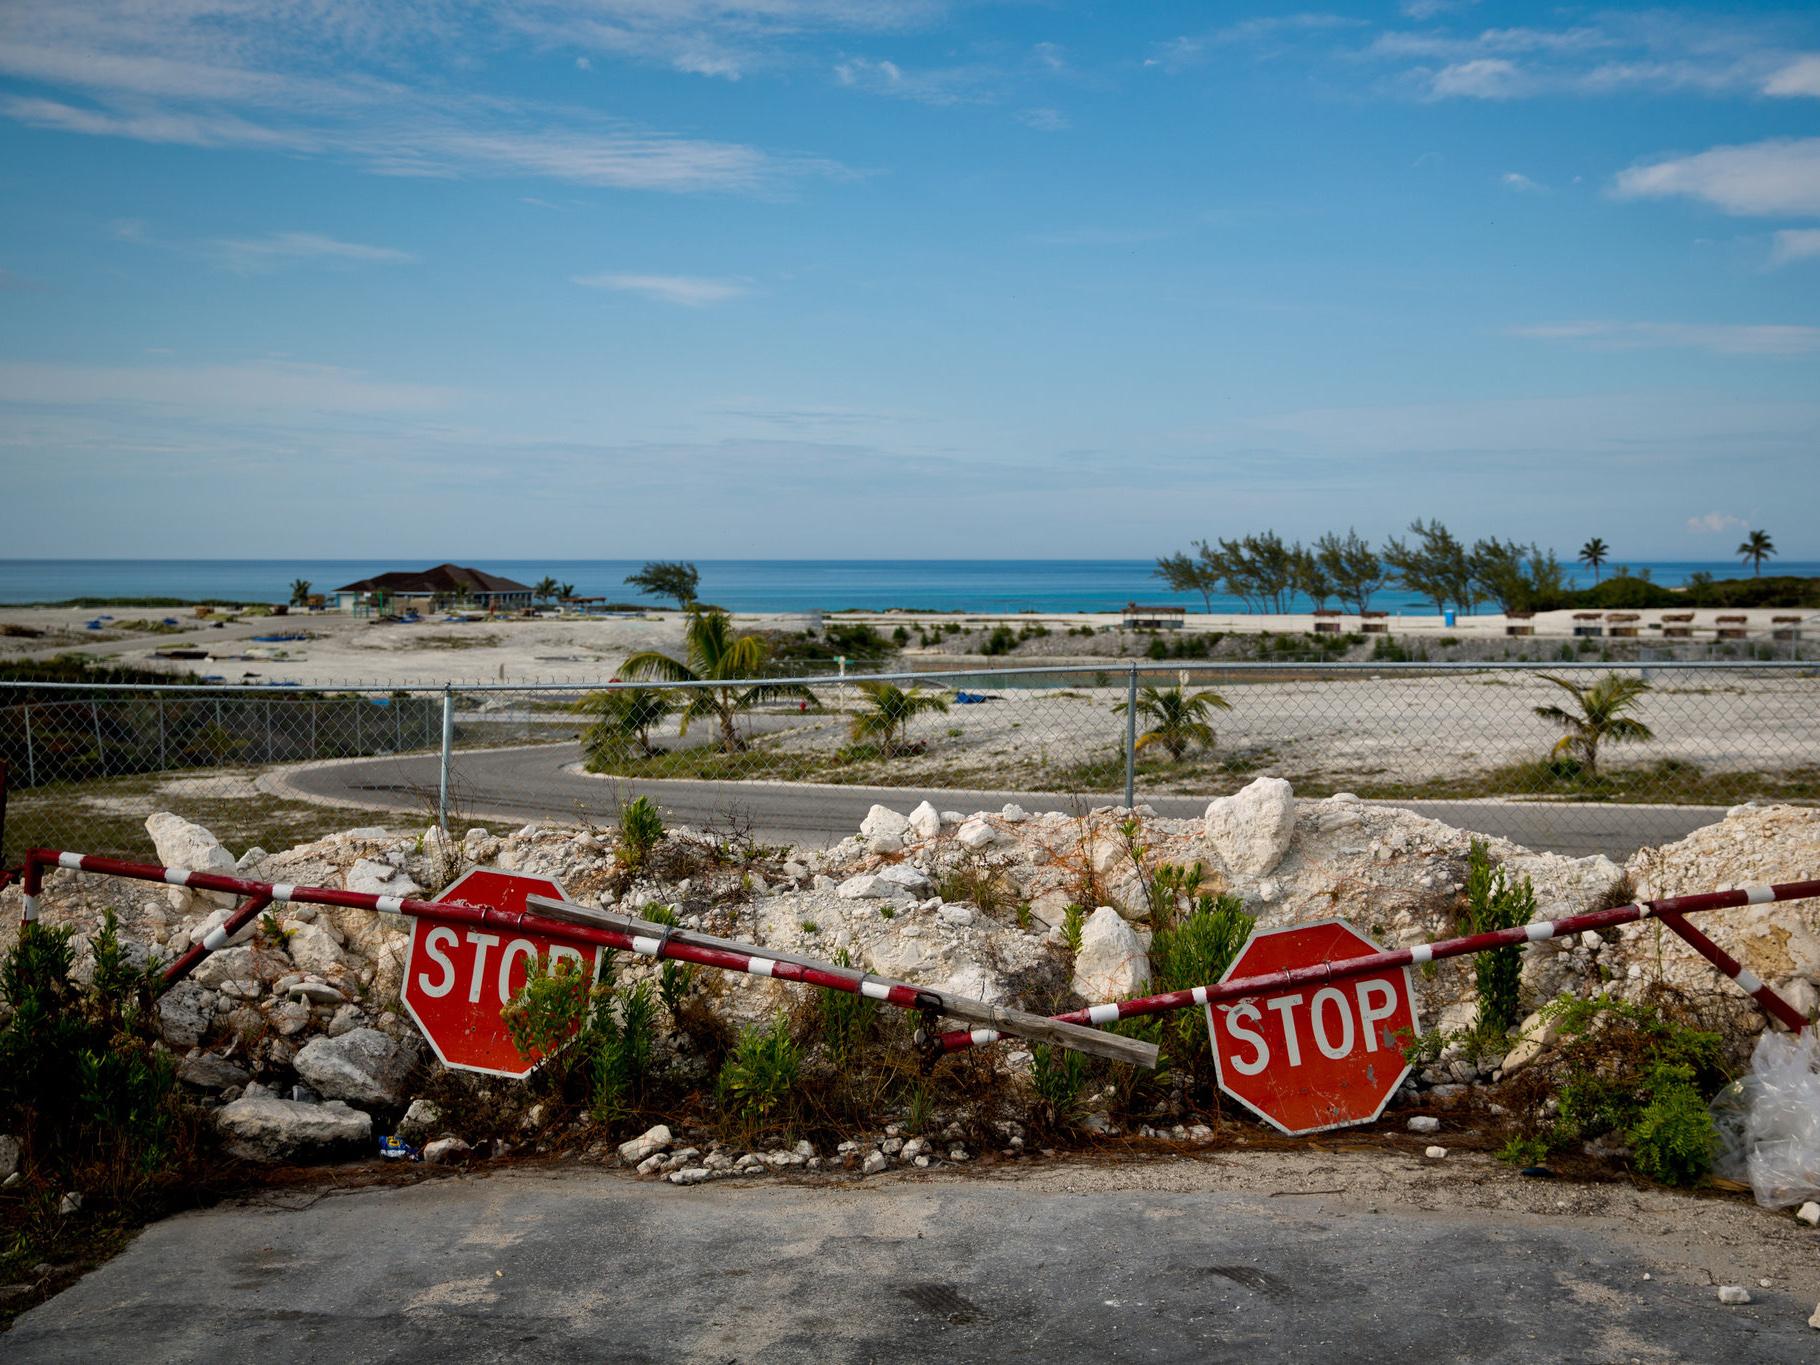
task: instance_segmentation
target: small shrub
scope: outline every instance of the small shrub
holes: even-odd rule
[[[1722,1035],[1701,1026],[1685,996],[1660,988],[1648,999],[1636,1002],[1606,996],[1562,999],[1547,1008],[1560,1036],[1554,1049],[1518,1075],[1514,1083],[1520,1124],[1519,1137],[1553,1151],[1613,1133],[1630,1145],[1638,1171],[1667,1183],[1691,1183],[1710,1167],[1717,1137],[1704,1101],[1728,1081],[1721,1059]]]
[[[988,916],[997,917],[1001,912],[1011,910],[1016,904],[1015,891],[1003,869],[980,853],[970,853],[938,878],[937,890],[944,901],[965,902],[973,905]]]
[[[595,987],[586,974],[576,969],[573,960],[565,956],[552,961],[544,954],[527,972],[525,983],[500,1013],[516,1050],[523,1059],[541,1064],[546,1082],[560,1089],[576,1059],[573,1055],[555,1063],[587,1026],[595,1003]],[[603,967],[602,978],[610,973]]]
[[[840,991],[819,991],[820,1035],[822,1043],[830,1058],[839,1061],[849,1058],[859,1046],[870,1037],[878,1014],[878,1001],[859,995]],[[833,961],[842,967],[851,966],[851,957],[844,947],[834,955]]]
[[[1485,841],[1475,838],[1471,843],[1466,887],[1468,904],[1462,922],[1467,934],[1476,934],[1529,923],[1537,908],[1530,878],[1511,884],[1502,865],[1493,866]],[[1475,955],[1475,966],[1478,1000],[1477,1032],[1500,1038],[1521,1018],[1519,996],[1522,948],[1514,945]]]
[[[620,809],[617,854],[620,864],[630,871],[636,871],[647,863],[653,850],[664,840],[666,832],[658,809],[643,795],[624,804]]]
[[[1255,921],[1238,897],[1200,895],[1193,910],[1170,927],[1156,931],[1150,949],[1152,972],[1151,993],[1184,990],[1218,981],[1251,934]],[[1163,1021],[1163,1042],[1174,1064],[1198,1087],[1212,1084],[1212,1059],[1203,1012],[1197,1008],[1171,1012]]]
[[[789,1035],[785,1019],[780,1015],[764,1030],[747,1026],[722,1066],[717,1083],[718,1098],[725,1107],[746,1121],[767,1122],[787,1105],[801,1070],[801,1050]]]
[[[1017,647],[1020,638],[1008,625],[1000,624],[993,628],[981,646],[980,653],[986,656],[998,656],[1012,653]]]
[[[1064,911],[1062,929],[1063,936],[1071,954],[1078,955],[1081,951],[1083,932],[1086,915],[1084,908],[1078,904],[1069,904]]]
[[[1047,1108],[1049,1122],[1057,1126],[1068,1126],[1078,1111],[1081,1093],[1087,1083],[1091,1069],[1086,1055],[1076,1050],[1059,1048],[1046,1044],[1036,1044],[1031,1047],[1032,1082],[1038,1096]]]
[[[1710,1168],[1718,1147],[1718,1135],[1709,1107],[1694,1085],[1694,1072],[1690,1066],[1661,1063],[1651,1068],[1645,1086],[1647,1101],[1626,1135],[1633,1149],[1637,1168],[1646,1175],[1670,1185],[1692,1184]]]

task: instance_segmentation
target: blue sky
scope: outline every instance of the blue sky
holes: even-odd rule
[[[1786,558],[1820,557],[1820,16],[1791,7],[1612,9],[1415,0],[1304,11],[1216,4],[816,0],[8,0],[0,14],[0,430],[13,556],[1125,557],[1267,526],[1302,539],[1351,524],[1376,539],[1420,516],[1562,548],[1602,534],[1620,559],[1726,558],[1747,527],[1769,528]]]

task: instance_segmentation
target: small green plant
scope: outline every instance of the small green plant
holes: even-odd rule
[[[1016,905],[1015,891],[1003,868],[995,865],[985,854],[970,852],[941,875],[937,884],[937,891],[945,901],[970,903],[986,915],[994,917]]]
[[[768,1122],[787,1105],[801,1070],[801,1050],[790,1036],[785,1019],[780,1015],[766,1028],[745,1027],[718,1075],[717,1091],[722,1104],[746,1121]]]
[[[259,925],[259,937],[271,947],[284,948],[290,937],[290,931],[286,930],[273,912],[267,911],[260,916]]]
[[[1064,940],[1071,954],[1078,956],[1081,950],[1086,913],[1080,904],[1070,904],[1065,908],[1061,927]]]
[[[619,863],[629,871],[636,871],[647,863],[652,852],[664,839],[666,832],[659,812],[646,796],[638,796],[620,808],[617,853]]]
[[[819,926],[815,921],[807,920],[803,920],[799,922],[799,927],[803,933],[813,935],[819,932]]]
[[[1493,865],[1486,842],[1475,837],[1470,846],[1463,929],[1470,935],[1528,924],[1537,910],[1533,887],[1528,876],[1513,884],[1502,865]],[[1474,960],[1478,999],[1477,1032],[1492,1037],[1503,1037],[1521,1018],[1519,997],[1522,949],[1514,945],[1478,954]]]
[[[865,996],[839,991],[819,991],[820,1034],[823,1045],[831,1059],[841,1061],[851,1057],[856,1048],[870,1036],[877,1018],[878,1006],[876,1001]],[[838,966],[852,966],[849,952],[843,948],[835,953],[833,960]]]
[[[625,1117],[642,1091],[650,1072],[655,1038],[655,1008],[648,981],[614,991],[609,1006],[596,1011],[594,1025],[578,1050],[588,1058],[590,1077],[589,1108],[595,1118],[606,1123]]]
[[[1001,624],[994,627],[980,648],[981,655],[996,656],[1007,654],[1015,650],[1019,642],[1019,637],[1009,626]]]
[[[700,968],[696,965],[665,959],[660,963],[658,979],[658,996],[674,1022],[683,1003],[696,984]],[[668,927],[678,927],[679,919],[673,907],[660,904],[647,904],[642,911],[642,917],[650,922]]]
[[[1152,979],[1150,990],[1157,993],[1189,989],[1218,981],[1251,934],[1255,921],[1237,896],[1198,894],[1194,909],[1170,926],[1157,929],[1150,948]],[[1175,1066],[1197,1086],[1211,1084],[1212,1058],[1202,1010],[1181,1010],[1166,1016],[1163,1041]]]
[[[1549,1153],[1548,1144],[1540,1138],[1513,1136],[1495,1153],[1499,1160],[1521,1167],[1530,1167],[1539,1165],[1546,1160]]]
[[[1036,1044],[1031,1047],[1032,1084],[1039,1097],[1047,1107],[1050,1121],[1057,1126],[1068,1126],[1077,1112],[1081,1095],[1090,1075],[1089,1058],[1077,1050],[1059,1048],[1046,1044]]]
[[[1708,1105],[1694,1085],[1694,1069],[1684,1064],[1659,1063],[1651,1068],[1645,1083],[1646,1102],[1627,1134],[1640,1172],[1671,1186],[1693,1183],[1709,1169],[1718,1148],[1718,1134]]]
[[[912,1088],[907,1096],[904,1113],[904,1126],[912,1135],[924,1133],[932,1125],[934,1097],[927,1083],[919,1082]]]
[[[588,1024],[595,1005],[596,988],[568,955],[553,960],[544,954],[528,969],[525,983],[502,1010],[500,1016],[520,1057],[541,1064],[546,1080],[559,1088],[575,1060],[572,1056],[556,1063]]]
[[[1553,1151],[1612,1133],[1628,1144],[1638,1171],[1668,1184],[1691,1184],[1709,1168],[1716,1148],[1716,1132],[1705,1101],[1729,1080],[1721,1064],[1722,1035],[1691,1024],[1692,1008],[1674,992],[1659,988],[1649,1000],[1628,1001],[1605,995],[1585,999],[1563,998],[1545,1011],[1559,1032],[1555,1048],[1517,1076],[1517,1096],[1526,1111],[1519,1136]]]

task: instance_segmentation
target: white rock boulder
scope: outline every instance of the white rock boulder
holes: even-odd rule
[[[238,1099],[218,1110],[216,1116],[230,1152],[247,1160],[275,1162],[372,1141],[372,1121],[370,1116],[339,1101],[311,1104],[264,1095]]]
[[[882,805],[874,804],[860,826],[861,835],[869,851],[876,853],[889,852],[903,846],[905,837],[911,830],[909,819],[900,813]]]
[[[934,838],[940,833],[942,822],[940,814],[932,804],[925,800],[912,811],[907,819],[910,832],[919,840],[926,840]]]
[[[325,1097],[375,1105],[402,1105],[416,1058],[412,1049],[373,1028],[357,1028],[337,1037],[320,1036],[312,1039],[298,1053],[293,1064],[298,1074]]]
[[[1149,959],[1143,944],[1131,927],[1113,907],[1101,906],[1083,924],[1080,950],[1076,957],[1073,981],[1074,990],[1091,1002],[1099,1003],[1135,994],[1147,986],[1150,980]]]
[[[1204,817],[1204,834],[1228,869],[1241,875],[1260,877],[1274,870],[1287,851],[1295,832],[1296,805],[1291,785],[1282,778],[1261,777],[1232,796],[1217,798],[1210,803]]]
[[[170,812],[158,812],[147,818],[145,826],[153,841],[158,863],[166,867],[234,876],[238,872],[237,861],[209,830]],[[201,904],[223,907],[232,907],[239,899],[230,893],[208,892],[193,893],[181,887],[171,887],[168,892],[169,902],[175,910],[186,912]]]

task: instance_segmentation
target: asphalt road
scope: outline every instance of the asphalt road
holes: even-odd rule
[[[176,1217],[149,1228],[119,1257],[21,1318],[0,1345],[9,1362],[571,1360],[812,1362],[932,1359],[960,1361],[1813,1361],[1817,1335],[1806,1324],[1816,1277],[1791,1218],[1623,1188],[1594,1208],[1584,1190],[1519,1178],[1492,1162],[1468,1202],[1421,1199],[1433,1176],[1417,1158],[1381,1156],[1377,1191],[1337,1196],[1315,1165],[1270,1174],[1276,1160],[1257,1153],[1263,1184],[1209,1190],[1209,1163],[1159,1163],[1124,1179],[915,1178],[798,1185],[724,1182],[683,1190],[584,1167],[443,1180],[313,1198],[305,1191],[276,1192],[265,1202]],[[1731,1309],[1716,1302],[1714,1283],[1748,1281],[1754,1304]]]
[[[457,812],[473,820],[525,821],[589,819],[603,824],[615,820],[621,799],[646,794],[676,823],[725,826],[732,814],[751,825],[754,835],[765,842],[824,846],[854,832],[873,803],[907,810],[926,797],[939,808],[969,812],[1015,802],[1032,811],[1070,811],[1123,799],[1115,795],[1087,796],[1037,792],[867,787],[796,783],[605,779],[573,771],[579,760],[578,746],[564,743],[456,753],[454,787]],[[1600,853],[1621,860],[1639,847],[1677,840],[1694,829],[1723,818],[1723,807],[1432,801],[1396,803],[1456,826],[1509,838],[1528,847],[1576,856]],[[291,794],[329,802],[421,814],[434,798],[438,776],[435,754],[337,762],[290,771],[280,779]],[[1142,796],[1162,816],[1195,817],[1205,810],[1206,797]]]

